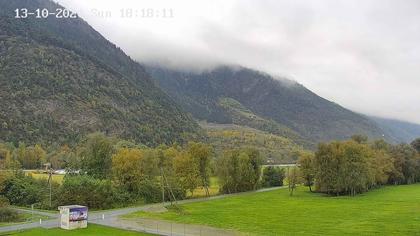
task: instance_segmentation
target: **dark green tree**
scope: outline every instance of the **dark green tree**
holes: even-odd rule
[[[265,168],[264,168],[263,172],[262,181],[262,185],[265,187],[270,187],[283,186],[283,182],[285,177],[285,173],[284,169],[277,167],[269,166]]]
[[[242,150],[230,150],[226,151],[223,155],[217,162],[217,170],[219,178],[220,190],[225,193],[232,193],[253,190],[257,188],[259,183],[261,164],[259,160],[259,153],[248,149]]]
[[[411,146],[415,149],[416,149],[417,152],[420,153],[420,138],[418,138],[416,139],[411,142]]]
[[[206,194],[206,196],[209,196],[209,190],[208,190],[210,183],[210,161],[212,153],[212,151],[209,145],[202,143],[190,142],[188,145],[188,152],[190,156],[191,156],[194,163],[193,164],[197,166],[198,171],[201,184],[205,190]]]
[[[112,156],[114,153],[113,141],[101,133],[93,133],[95,134],[90,134],[80,148],[80,158],[81,164],[80,168],[82,172],[96,178],[107,178],[111,176]]]
[[[407,144],[401,144],[391,147],[390,154],[394,162],[394,166],[396,170],[395,176],[390,177],[390,183],[406,184],[410,184],[415,182],[417,178],[417,169],[420,167],[418,159],[417,152],[413,147]]]

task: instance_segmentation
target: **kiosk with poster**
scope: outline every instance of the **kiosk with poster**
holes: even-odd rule
[[[88,214],[88,209],[86,206],[76,205],[69,205],[67,206],[59,206],[58,208],[60,212],[60,227],[64,229],[68,229],[68,230],[80,228],[86,228],[87,226]]]

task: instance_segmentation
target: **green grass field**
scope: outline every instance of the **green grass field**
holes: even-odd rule
[[[67,230],[56,228],[51,229],[37,228],[29,230],[22,231],[16,232],[0,233],[0,235],[6,235],[27,236],[54,236],[58,235],[63,236],[146,236],[151,234],[148,234],[131,231],[127,231],[114,228],[102,226],[101,225],[89,224],[88,228],[84,229],[72,230]]]
[[[287,188],[269,192],[245,194],[206,202],[193,203],[184,205],[182,214],[171,211],[163,213],[149,213],[139,212],[124,216],[129,218],[142,217],[170,220],[183,223],[207,225],[215,227],[232,229],[247,233],[254,233],[258,235],[376,235],[420,235],[420,184],[403,186],[389,186],[354,197],[332,197],[321,194],[311,193],[304,187],[299,187],[294,196],[290,197]]]

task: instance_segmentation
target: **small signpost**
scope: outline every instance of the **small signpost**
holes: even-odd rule
[[[81,228],[86,228],[87,226],[88,214],[88,209],[86,206],[76,205],[70,205],[66,206],[59,206],[58,209],[60,212],[60,226],[61,228],[69,230]]]

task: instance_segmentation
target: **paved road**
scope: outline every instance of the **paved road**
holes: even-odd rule
[[[29,214],[33,213],[39,215],[46,216],[52,218],[58,218],[59,214],[58,212],[50,212],[35,210],[33,211],[29,209],[15,208],[13,209],[17,209],[15,210],[25,213],[29,213]]]
[[[139,226],[135,227],[133,223],[125,223],[118,218],[119,216],[139,211],[142,211],[157,207],[162,206],[162,203],[155,204],[151,204],[135,207],[122,208],[113,210],[95,211],[89,213],[89,222],[123,229],[139,231],[151,233],[157,234],[157,230],[150,230],[143,228]],[[26,223],[0,227],[0,232],[4,232],[21,230],[39,227],[50,228],[59,227],[59,214],[35,210],[34,209],[34,214],[36,214],[51,217],[49,218],[53,218],[49,220],[44,220],[41,222]],[[232,194],[228,194],[220,195],[204,198],[190,199],[178,201],[178,204],[184,204],[196,202],[201,202],[208,201],[241,195],[244,195],[257,192],[266,192],[284,188],[287,186],[278,187],[261,189],[256,191]],[[15,208],[16,210],[27,213],[31,213],[33,211],[26,209]],[[158,235],[169,235],[168,233],[160,232],[159,231]],[[169,205],[171,203],[165,203],[165,205]],[[193,235],[198,235],[196,234],[190,234]]]
[[[15,225],[7,226],[0,227],[0,233],[5,232],[22,230],[34,228],[38,227],[53,228],[58,227],[58,220],[56,219],[52,220],[43,221],[41,225],[39,222],[29,223],[19,224]]]

